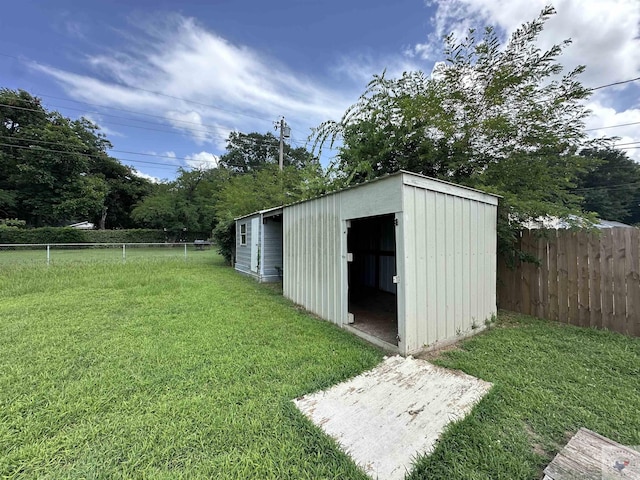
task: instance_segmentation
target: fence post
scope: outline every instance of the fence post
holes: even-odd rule
[[[184,248],[184,258],[186,262],[187,259],[187,245],[185,241]]]
[[[123,243],[122,248],[122,255],[123,263],[126,262],[126,244]]]
[[[50,263],[50,246],[51,245],[47,244],[46,249],[46,258],[47,264],[49,267]]]

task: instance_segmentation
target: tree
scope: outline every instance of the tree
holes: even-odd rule
[[[188,170],[180,169],[178,176],[174,181],[158,185],[155,191],[146,197],[135,206],[132,213],[133,219],[142,225],[152,228],[165,229],[173,238],[178,238],[184,230],[208,235],[211,231],[215,224],[216,205],[221,191],[231,175],[226,169],[218,168],[209,170]]]
[[[232,259],[235,245],[235,218],[264,209],[292,203],[317,196],[325,191],[325,183],[321,170],[313,166],[307,166],[299,169],[293,166],[287,166],[280,172],[278,165],[268,165],[260,169],[243,175],[236,175],[229,180],[221,191],[216,208],[217,225],[213,232],[219,251],[229,263]]]
[[[244,134],[232,132],[229,137],[226,153],[220,157],[220,167],[227,169],[233,174],[220,191],[215,208],[216,225],[213,231],[213,235],[220,252],[229,263],[232,259],[235,240],[234,218],[259,210],[290,203],[324,193],[327,187],[327,182],[317,157],[303,148],[293,148],[285,144],[284,149],[284,171],[279,171],[279,140],[269,133],[263,135],[258,133]]]
[[[613,149],[588,149],[581,152],[582,156],[596,160],[585,173],[581,175],[577,183],[577,189],[584,198],[583,208],[587,211],[595,212],[603,219],[612,220],[629,223],[640,223],[640,166],[621,151]]]
[[[227,141],[226,152],[220,157],[219,165],[235,173],[243,174],[258,170],[268,165],[279,165],[279,140],[271,133],[262,134],[255,132],[247,134],[236,132],[231,132]],[[317,164],[317,159],[303,147],[293,148],[285,142],[283,150],[283,162],[285,166],[292,166],[296,168],[303,168],[308,165]]]
[[[71,221],[86,219],[98,220],[103,229],[108,219],[115,225],[121,226],[128,223],[128,214],[133,204],[149,191],[151,183],[134,176],[130,168],[108,156],[107,149],[112,146],[96,125],[85,119],[71,120],[54,111],[48,112],[42,107],[39,99],[22,90],[0,89],[0,215],[25,219],[30,226],[59,225]]]
[[[516,30],[503,47],[493,29],[488,26],[480,38],[474,29],[461,42],[452,36],[446,37],[444,52],[446,60],[435,67],[431,76],[418,72],[407,72],[399,79],[388,79],[383,75],[374,77],[358,102],[347,110],[341,120],[324,122],[314,132],[316,147],[342,139],[339,157],[332,169],[344,183],[355,183],[398,170],[404,169],[482,189],[502,196],[500,211],[500,249],[508,249],[514,228],[522,222],[544,215],[566,216],[580,212],[582,197],[575,192],[576,182],[592,163],[591,159],[577,154],[580,148],[596,146],[603,143],[587,141],[583,122],[589,113],[582,102],[590,95],[577,79],[585,68],[581,66],[564,75],[558,59],[569,40],[542,52],[535,43],[547,20],[555,11],[547,6],[538,18]]]

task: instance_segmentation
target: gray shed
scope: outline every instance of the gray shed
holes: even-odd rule
[[[278,207],[261,211],[236,219],[236,248],[235,269],[240,272],[251,276],[262,282],[276,282],[282,280],[283,262],[283,248],[282,207]]]
[[[256,213],[237,220],[236,269],[264,281],[282,278],[284,295],[313,313],[387,349],[406,355],[454,341],[463,336],[479,331],[496,312],[496,230],[498,197],[476,190],[402,171],[397,173],[310,200]]]

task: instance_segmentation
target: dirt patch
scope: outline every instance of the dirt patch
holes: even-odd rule
[[[461,350],[458,342],[448,345],[428,351],[417,354],[415,357],[431,362],[432,361],[438,359],[447,352]]]
[[[525,431],[530,440],[534,453],[545,458],[550,458],[550,454],[545,449],[541,443],[540,444],[540,439],[539,435],[534,432],[530,425],[525,422],[524,427]]]

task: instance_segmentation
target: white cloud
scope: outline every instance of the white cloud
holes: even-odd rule
[[[404,72],[418,70],[422,68],[421,64],[413,60],[415,56],[411,50],[405,50],[402,55],[381,57],[377,57],[370,54],[363,54],[348,56],[342,56],[337,63],[332,69],[335,75],[345,77],[364,87],[372,79],[373,75],[380,75],[384,72],[387,77],[392,78],[399,78]]]
[[[219,156],[205,151],[201,151],[201,152],[185,156],[186,160],[185,161],[189,167],[200,170],[206,170],[218,167]]]
[[[272,127],[271,122],[284,114],[289,123],[301,125],[305,128],[315,126],[326,119],[339,117],[354,98],[344,96],[339,91],[318,84],[257,51],[242,45],[236,45],[199,25],[195,20],[178,15],[173,15],[162,19],[137,25],[139,29],[120,51],[91,56],[86,59],[87,66],[95,73],[84,75],[37,63],[30,64],[33,68],[52,77],[60,83],[70,96],[80,100],[92,102],[99,97],[104,104],[165,116],[173,127],[186,133],[199,143],[219,144],[224,141],[223,135],[234,129],[263,131]]]
[[[132,168],[132,173],[137,176],[141,178],[146,179],[152,182],[153,183],[161,183],[161,180],[157,177],[144,173],[134,168]]]
[[[606,106],[598,101],[589,102],[588,108],[592,111],[592,116],[586,121],[586,128],[590,130],[589,133],[595,137],[619,137],[614,143],[631,158],[640,163],[640,148],[628,148],[640,146],[640,144],[632,145],[620,145],[639,141],[638,134],[640,123],[640,108],[630,109],[618,112],[614,108]],[[619,125],[625,125],[625,126],[613,128],[605,128]]]
[[[568,70],[583,64],[588,67],[582,78],[584,86],[595,86],[638,76],[640,71],[640,2],[636,0],[558,0],[552,3],[558,12],[546,24],[539,38],[541,48],[546,48],[570,38],[574,42],[563,53],[561,60]],[[425,58],[435,59],[440,57],[443,37],[453,31],[459,38],[464,36],[470,27],[481,28],[487,25],[494,25],[505,37],[512,33],[523,23],[534,19],[549,2],[545,0],[435,0],[427,3],[437,8],[432,20],[435,30],[425,43],[416,45],[413,50]]]

